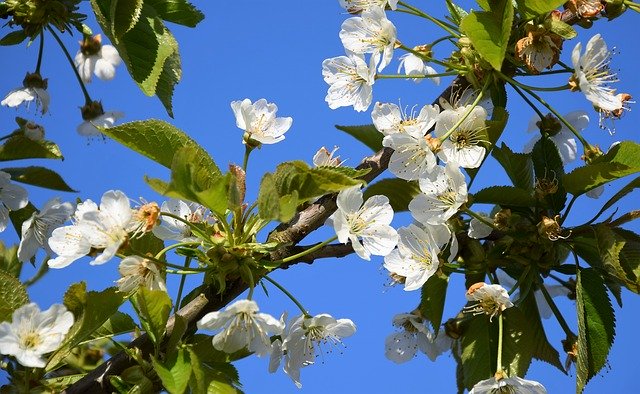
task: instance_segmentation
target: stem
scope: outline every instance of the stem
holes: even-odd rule
[[[534,110],[541,120],[545,117],[542,113],[535,105],[516,85],[509,83],[511,87],[515,90],[528,105]]]
[[[285,294],[301,311],[304,316],[305,314],[305,317],[311,317],[311,316],[301,303],[287,290],[281,285],[277,282],[268,276],[266,274],[263,278],[272,284]]]
[[[199,243],[201,242],[178,242],[180,243],[173,244],[166,247],[160,251],[155,255],[155,259],[159,259],[169,251],[176,248],[184,246],[197,245],[201,244]]]
[[[465,121],[469,116],[473,110],[478,104],[481,100],[483,98],[484,92],[489,84],[490,78],[486,78],[485,83],[483,87],[479,92],[475,100],[474,101],[465,112],[463,116],[442,136],[437,138],[441,142],[445,140]]]
[[[71,56],[61,40],[55,31],[48,25],[47,28],[59,45],[72,68],[80,86],[84,96],[85,100],[85,105],[89,105],[92,101],[92,100],[79,73]]]
[[[41,265],[36,273],[32,277],[28,279],[23,283],[25,287],[28,287],[34,284],[38,281],[48,272],[49,268],[46,259]]]
[[[40,74],[40,70],[42,61],[44,44],[44,33],[42,30],[39,35],[40,37],[39,47],[38,54],[37,62],[35,70],[35,73]]]
[[[245,151],[244,156],[243,163],[242,167],[245,172],[246,173],[250,154],[253,149],[247,144],[245,144]]]
[[[544,297],[547,303],[550,307],[558,322],[563,330],[567,336],[576,336],[571,330],[568,325],[549,293],[545,286],[540,277],[538,277],[538,286]]]
[[[497,70],[494,72],[499,75],[502,79],[511,84],[514,84],[528,91],[532,90],[541,91],[559,91],[566,90],[570,89],[569,83],[558,87],[537,87],[523,84],[511,78]]]
[[[573,195],[570,201],[565,210],[564,214],[561,218],[559,224],[562,224],[566,219],[571,210],[574,203],[580,195],[578,194],[574,195]]]
[[[183,290],[186,279],[186,274],[182,274],[179,285],[176,301],[174,308],[174,314],[177,314],[179,309],[180,302],[182,297]],[[191,257],[186,256],[188,257],[185,257],[184,270],[188,269],[191,261]]]
[[[448,35],[437,39],[430,43],[429,46],[432,48],[441,42],[452,39],[456,38],[456,37],[452,35]]]
[[[556,281],[565,287],[570,288],[569,282],[565,281],[551,273],[549,273],[548,276]]]
[[[511,295],[519,288],[524,278],[527,276],[531,266],[529,266],[531,265],[527,266],[512,288],[512,289],[508,291],[508,294]]]
[[[180,216],[167,212],[161,211],[159,215],[169,217],[179,221],[187,225],[190,229],[193,234],[198,236],[203,239],[208,239],[208,235],[201,232],[199,228],[193,223]],[[221,220],[219,220],[219,222],[224,222]]]
[[[565,69],[561,70],[554,70],[541,72],[537,74],[523,73],[516,73],[516,75],[525,77],[530,76],[550,75],[556,74],[567,73],[573,73],[573,70]]]
[[[417,57],[427,62],[432,62],[436,64],[440,65],[446,68],[461,70],[463,70],[463,68],[455,65],[446,63],[433,58],[428,57],[424,54],[409,47],[403,44],[401,44],[397,47],[406,51],[413,54]],[[454,75],[458,73],[448,74],[449,75]]]
[[[500,230],[499,229],[493,222],[490,222],[480,215],[468,209],[464,209],[463,213],[464,212],[470,216],[478,220],[484,224],[496,230]]]
[[[147,259],[153,262],[166,267],[174,268],[180,270],[184,268],[183,266],[173,264],[163,261],[151,256],[147,255],[135,250],[131,249],[132,253],[144,259]],[[193,267],[195,268],[190,268],[190,271],[197,272],[206,272],[210,270],[207,268],[199,268]],[[123,258],[128,256],[126,256],[119,254],[118,253],[118,257]]]
[[[296,260],[309,254],[319,249],[332,242],[338,238],[339,237],[335,236],[323,242],[317,244],[301,252],[285,258],[280,261],[280,264],[282,264],[290,262]]]
[[[404,7],[413,12],[409,12],[410,13],[427,19],[432,22],[446,31],[451,35],[459,39],[460,34],[453,29],[457,29],[457,27],[453,25],[447,23],[431,16],[419,9],[409,5],[402,1],[399,1],[398,4]],[[406,10],[398,9],[396,10],[402,12],[407,12]]]
[[[377,79],[402,79],[423,78],[427,78],[444,77],[448,76],[457,75],[457,72],[444,72],[446,73],[424,74],[400,74],[394,75],[382,74],[378,74],[374,77]]]
[[[498,326],[498,339],[497,360],[497,371],[502,371],[502,357],[503,335],[503,315],[501,314],[499,315]]]

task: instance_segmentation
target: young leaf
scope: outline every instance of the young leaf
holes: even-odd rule
[[[575,169],[563,177],[563,184],[567,191],[574,195],[579,195],[611,181],[640,171],[640,161],[637,160],[640,155],[640,144],[630,141],[624,141],[612,147],[605,155],[598,158],[591,164],[581,167]]]
[[[564,207],[566,200],[566,193],[564,185],[564,167],[558,150],[554,142],[544,136],[535,144],[531,154],[533,162],[536,180],[540,182],[542,181],[547,184],[557,184],[557,191],[549,194],[545,197],[546,204],[556,213],[561,212]]]
[[[640,236],[628,230],[617,228],[610,228],[605,224],[598,224],[594,229],[597,241],[599,253],[605,270],[622,284],[630,290],[636,293],[640,293]]]
[[[159,290],[151,290],[141,287],[131,299],[133,305],[140,320],[142,326],[145,330],[154,344],[158,345],[165,332],[166,325],[171,309],[172,304],[171,299],[165,291]]]
[[[516,0],[518,12],[526,19],[531,19],[536,17],[536,16],[545,14],[557,8],[566,2],[566,0]]]
[[[606,363],[610,348],[613,342],[615,334],[615,316],[602,279],[595,269],[589,268],[578,271],[576,287],[576,304],[578,319],[578,349],[576,370],[577,378],[577,392],[581,393],[589,380],[599,372]]]
[[[502,143],[500,147],[493,147],[492,155],[501,165],[505,170],[510,179],[516,187],[527,190],[531,190],[533,186],[533,164],[531,160],[530,154],[518,153],[514,153],[506,144]]]
[[[132,29],[139,20],[144,2],[144,0],[123,1],[119,0],[111,0],[111,3],[109,19],[111,23],[111,31],[115,39],[114,42],[118,43],[120,38],[126,33]]]
[[[361,142],[375,152],[379,151],[383,148],[382,143],[383,138],[383,134],[376,129],[374,125],[346,126],[334,125],[337,129],[345,132]]]
[[[640,177],[637,177],[626,185],[621,189],[605,203],[599,211],[592,220],[586,223],[590,224],[598,218],[604,212],[611,207],[621,199],[640,186]]]
[[[183,394],[188,386],[192,371],[190,356],[189,352],[184,349],[179,349],[170,355],[164,363],[160,362],[153,357],[152,362],[155,371],[162,382],[165,389],[171,394]]]
[[[171,168],[174,156],[176,152],[183,148],[190,147],[196,151],[200,165],[205,168],[210,172],[212,177],[221,175],[220,171],[213,160],[203,148],[183,131],[168,123],[160,120],[150,119],[150,120],[130,122],[113,127],[100,129],[102,133],[135,151],[168,168]]]
[[[19,182],[53,190],[65,191],[68,192],[77,192],[66,183],[59,174],[49,169],[38,166],[28,166],[30,167],[10,168],[5,168],[0,170],[10,174],[12,180]]]
[[[27,294],[26,289],[18,279],[9,273],[0,270],[0,322],[6,321],[10,320],[13,312],[23,305],[29,302],[29,298]]]
[[[131,316],[118,311],[110,317],[97,329],[87,338],[86,342],[98,339],[111,338],[115,337],[115,336],[131,332],[137,327]]]
[[[420,314],[430,322],[434,330],[434,333],[437,335],[441,325],[449,277],[443,274],[437,274],[432,275],[423,286],[421,292],[421,300],[419,306]]]
[[[0,271],[3,271],[8,274],[15,278],[19,278],[22,268],[22,263],[17,259],[17,254],[18,244],[11,247],[6,247],[4,242],[0,241]]]
[[[194,27],[204,19],[204,14],[187,1],[185,0],[145,0],[145,4],[151,5],[162,19],[166,21],[190,27]]]
[[[10,32],[3,37],[0,41],[0,46],[7,46],[16,45],[21,43],[28,37],[25,32],[23,29],[15,31]]]
[[[473,195],[473,203],[481,203],[496,204],[505,207],[529,207],[536,204],[536,200],[535,199],[528,190],[510,186],[492,186],[479,191]]]
[[[461,355],[464,387],[470,390],[479,381],[490,378],[494,374],[495,356],[491,349],[490,342],[489,319],[487,315],[480,315],[472,318],[461,339],[461,345],[462,353]]]
[[[521,310],[516,307],[512,307],[505,310],[503,317],[503,353],[502,360],[504,365],[507,369],[509,376],[525,376],[530,365],[534,350],[534,344],[531,327],[527,321],[527,317]]]
[[[0,145],[0,161],[5,161],[25,159],[35,158],[54,159],[62,160],[63,157],[59,147],[53,142],[44,140],[40,141],[35,141],[30,139],[23,135],[15,135],[6,140],[6,142],[2,145]]]
[[[477,52],[496,70],[500,70],[504,59],[509,42],[514,14],[514,10],[511,0],[495,0],[487,3],[486,11],[474,11],[462,19],[460,27],[464,34],[468,36]]]
[[[420,193],[420,189],[417,181],[408,181],[397,178],[386,178],[370,185],[364,190],[363,197],[366,200],[372,196],[377,195],[383,195],[388,197],[390,204],[395,212],[400,212],[407,211],[409,203],[414,197]]]

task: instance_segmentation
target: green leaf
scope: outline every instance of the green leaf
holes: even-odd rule
[[[637,160],[640,155],[640,145],[631,141],[624,141],[611,148],[607,154],[598,158],[591,164],[581,167],[575,169],[563,177],[563,184],[567,191],[574,195],[579,195],[611,181],[640,171],[640,161]]]
[[[523,323],[529,327],[532,344],[532,353],[534,358],[548,363],[554,366],[564,373],[565,371],[559,357],[559,353],[548,341],[540,316],[534,292],[530,291],[525,298],[520,304],[519,307],[522,312],[523,318]]]
[[[519,153],[514,153],[506,144],[502,143],[500,147],[493,147],[492,156],[502,165],[513,184],[515,186],[522,189],[529,190],[533,188],[533,164],[529,154]]]
[[[78,192],[73,189],[63,180],[61,176],[54,171],[40,166],[28,166],[30,167],[10,168],[4,168],[0,170],[10,174],[12,180],[19,182],[53,190],[56,190],[70,192]]]
[[[171,394],[180,394],[184,393],[189,383],[192,371],[190,356],[188,351],[184,349],[178,349],[177,352],[172,353],[164,363],[161,363],[153,357],[152,362],[155,371],[162,382],[165,389]]]
[[[301,161],[281,163],[273,174],[267,174],[263,177],[258,195],[258,207],[260,216],[266,220],[276,219],[285,222],[292,218],[298,205],[323,195],[336,192],[352,186],[364,183],[355,178],[363,174],[355,169],[349,169],[337,167],[323,167],[311,168],[305,163]]]
[[[88,338],[98,329],[104,325],[107,320],[115,314],[122,303],[124,302],[126,295],[118,292],[116,288],[112,287],[99,292],[94,291],[86,292],[86,282],[82,282],[72,285],[66,292],[64,298],[64,304],[74,316],[74,324],[71,328],[63,344],[50,358],[45,371],[50,371],[56,368],[60,364],[73,348],[83,341]]]
[[[547,205],[556,213],[560,213],[564,207],[566,200],[566,192],[564,184],[564,167],[558,150],[554,142],[546,137],[542,137],[534,146],[531,155],[533,161],[535,176],[538,182],[544,181],[548,184],[557,183],[557,191],[552,194],[548,194],[545,198]]]
[[[576,370],[577,378],[577,392],[581,393],[589,380],[599,372],[606,364],[609,351],[615,337],[615,319],[614,312],[601,277],[593,268],[581,269],[577,274],[576,293],[576,304],[578,319],[578,350]]]
[[[432,275],[422,287],[421,292],[421,300],[419,306],[420,314],[430,322],[436,335],[437,335],[441,325],[449,277],[447,275],[435,273],[437,274]]]
[[[457,25],[459,25],[461,21],[468,13],[463,9],[452,1],[450,0],[446,0],[446,5],[451,17],[451,20]]]
[[[227,362],[209,361],[212,352],[207,351],[207,347],[201,347],[201,352],[196,352],[194,348],[189,349],[193,373],[189,385],[193,393],[197,394],[206,393],[241,393],[241,391],[236,387],[240,385],[238,372],[233,365]],[[197,347],[202,343],[208,343],[208,348],[212,349],[214,353],[221,353],[211,347],[211,337],[207,336],[203,336],[203,340],[198,342]]]
[[[190,27],[194,27],[204,19],[204,14],[187,1],[185,0],[145,0],[145,4],[151,5],[163,20]]]
[[[574,39],[577,35],[576,30],[570,25],[558,19],[552,18],[547,18],[544,23],[546,28],[550,31],[554,33],[567,40]]]
[[[526,19],[531,19],[539,15],[545,14],[557,8],[566,2],[566,0],[516,0],[518,12]]]
[[[14,31],[10,32],[3,37],[0,41],[0,46],[7,46],[16,45],[21,43],[28,37],[24,30],[16,30],[18,31]]]
[[[188,327],[186,319],[182,316],[178,314],[174,314],[174,325],[170,336],[166,346],[167,354],[172,354],[179,349],[179,345]]]
[[[589,224],[591,223],[604,212],[611,207],[621,199],[640,186],[640,177],[633,180],[626,185],[621,189],[605,203],[593,219],[586,223]]]
[[[147,333],[154,344],[159,344],[165,332],[166,326],[170,313],[172,304],[171,299],[165,291],[159,290],[151,290],[144,288],[140,288],[131,299],[133,305],[140,320],[142,326]]]
[[[0,270],[18,279],[19,279],[22,268],[22,263],[18,260],[17,256],[18,244],[11,247],[6,247],[3,241],[0,241]]]
[[[483,162],[492,151],[496,143],[500,138],[506,126],[509,114],[503,107],[497,106],[493,109],[492,119],[486,122],[486,135],[487,139],[485,144],[486,146],[487,152],[483,160]],[[466,169],[466,171],[469,175],[470,179],[474,179],[480,168],[475,168],[473,169]],[[503,98],[506,100],[506,94]]]
[[[116,39],[114,42],[117,43],[122,36],[133,28],[138,21],[143,8],[144,0],[111,0],[109,18],[111,25],[111,31]]]
[[[210,171],[212,176],[218,176],[222,174],[215,163],[203,148],[183,131],[168,123],[160,120],[150,119],[151,120],[138,121],[126,123],[115,127],[100,129],[104,134],[135,151],[168,168],[171,168],[175,154],[181,149],[188,147],[192,147],[196,151],[199,158],[199,163]]]
[[[30,139],[23,135],[15,135],[7,139],[4,144],[0,146],[0,161],[5,161],[25,159],[35,158],[54,159],[64,159],[58,146],[53,142],[44,140],[40,141],[35,141]]]
[[[461,339],[461,348],[462,352],[461,356],[464,387],[470,390],[477,382],[490,378],[496,370],[492,367],[495,363],[495,357],[491,349],[490,343],[489,320],[488,316],[484,315],[480,315],[472,318]]]
[[[390,204],[395,212],[400,212],[407,211],[410,201],[421,192],[417,181],[408,181],[397,178],[387,178],[379,181],[368,186],[364,191],[363,195],[365,200],[374,195],[383,195],[389,198]]]
[[[29,298],[27,294],[26,289],[22,283],[15,277],[6,271],[0,270],[0,322],[6,321],[10,320],[13,312],[20,307],[29,302]]]
[[[337,129],[347,133],[371,149],[372,151],[377,152],[383,148],[382,143],[383,138],[383,134],[376,129],[374,125],[345,126],[335,125]]]
[[[112,338],[115,336],[131,332],[137,327],[131,316],[118,311],[107,319],[103,324],[103,325],[94,331],[85,342],[99,339]]]
[[[636,293],[640,293],[640,236],[628,230],[617,228],[610,228],[604,224],[600,224],[595,226],[594,230],[597,241],[599,253],[605,270],[631,291]]]
[[[22,236],[22,226],[23,222],[31,218],[31,217],[37,210],[34,205],[30,201],[26,206],[19,210],[15,211],[10,211],[9,214],[12,224],[16,232],[21,239]]]
[[[536,199],[532,196],[530,191],[516,187],[508,186],[492,186],[479,191],[473,195],[473,203],[480,203],[495,204],[507,207],[511,206],[518,207],[529,207],[536,204]]]
[[[473,11],[463,18],[461,22],[460,27],[464,34],[468,36],[474,47],[483,59],[487,61],[494,69],[500,70],[504,59],[509,42],[514,14],[514,10],[511,0],[494,0],[486,4],[486,11]]]
[[[502,355],[503,366],[506,367],[509,376],[525,376],[530,365],[534,350],[534,340],[532,328],[527,321],[527,317],[518,307],[512,307],[505,310],[503,314],[503,328],[504,332],[503,339],[503,357]]]

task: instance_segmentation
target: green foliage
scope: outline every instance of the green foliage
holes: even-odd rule
[[[21,237],[22,235],[22,224],[31,217],[33,213],[37,211],[37,210],[30,201],[26,206],[19,210],[9,212],[9,216],[13,226],[17,234]]]
[[[535,345],[534,340],[532,327],[528,324],[527,317],[518,307],[512,307],[505,310],[503,314],[504,333],[503,338],[503,349],[502,362],[509,376],[525,376],[531,362]]]
[[[311,168],[305,163],[301,161],[281,163],[273,174],[265,174],[261,182],[258,197],[258,207],[260,216],[266,220],[276,219],[285,222],[293,217],[296,207],[317,197],[330,193],[338,192],[343,189],[364,183],[356,178],[363,175],[367,172],[343,167],[323,167]]]
[[[62,161],[63,157],[59,147],[53,142],[44,140],[40,141],[34,141],[21,134],[16,134],[6,140],[4,144],[0,145],[0,161],[4,161],[26,159],[36,158],[53,159],[58,159]]]
[[[493,147],[492,155],[500,164],[505,170],[513,184],[515,186],[521,189],[530,190],[533,186],[533,164],[531,160],[530,154],[518,153],[514,153],[506,144],[502,143],[500,147]]]
[[[99,292],[94,291],[86,292],[86,282],[79,282],[69,287],[64,297],[64,304],[67,308],[74,316],[74,323],[61,347],[51,356],[45,370],[50,371],[54,369],[58,366],[74,347],[93,335],[95,331],[103,326],[116,312],[125,299],[125,295],[112,287]]]
[[[613,277],[630,290],[636,293],[640,293],[640,236],[628,230],[620,228],[610,228],[605,224],[600,224],[595,226],[594,231],[596,238],[599,252],[604,269]]]
[[[560,36],[565,39],[569,40],[575,38],[577,34],[576,30],[570,25],[557,19],[551,18],[545,19],[545,26],[552,32]]]
[[[207,167],[211,172],[213,176],[222,174],[208,154],[200,145],[188,136],[185,132],[170,124],[161,120],[149,119],[151,120],[138,121],[126,123],[113,127],[100,129],[102,133],[133,150],[170,169],[174,161],[174,156],[179,150],[189,147],[193,148],[197,153],[199,157],[199,162]]]
[[[131,299],[132,304],[140,320],[142,326],[152,341],[157,346],[160,342],[165,332],[166,326],[170,313],[172,305],[171,299],[165,291],[159,290],[151,290],[144,288],[139,288],[135,295]]]
[[[479,191],[473,195],[473,203],[484,203],[497,204],[506,207],[529,207],[536,204],[536,199],[532,196],[530,191],[516,187],[508,186],[492,186]]]
[[[16,277],[6,271],[0,270],[0,322],[10,320],[13,312],[20,307],[29,302],[29,298],[27,294],[26,289]]]
[[[59,174],[49,169],[38,166],[28,166],[30,167],[10,168],[4,168],[0,170],[10,174],[12,180],[23,183],[41,187],[49,189],[70,192],[77,192],[66,183]]]
[[[487,61],[494,69],[500,70],[504,59],[509,42],[514,14],[514,10],[511,0],[495,0],[484,4],[485,11],[473,11],[463,18],[460,25],[461,30],[468,36],[474,47],[483,59]]]
[[[436,273],[429,278],[422,287],[421,292],[421,300],[419,306],[420,314],[430,322],[436,335],[437,335],[441,325],[449,279],[447,275]]]
[[[457,25],[459,25],[462,19],[468,14],[467,12],[452,1],[450,0],[446,0],[446,5],[449,12],[451,21],[455,23]]]
[[[185,0],[162,1],[158,0],[148,1],[91,0],[91,4],[102,29],[116,47],[134,80],[146,95],[157,95],[165,107],[169,115],[173,117],[172,96],[175,85],[180,81],[182,73],[177,41],[162,20],[193,27],[203,19],[203,14]]]
[[[576,293],[576,304],[578,320],[578,349],[576,370],[577,378],[577,392],[581,393],[589,380],[599,372],[606,363],[610,348],[613,342],[615,334],[615,319],[614,312],[601,277],[593,268],[581,269],[577,274]]]
[[[379,181],[368,186],[364,191],[363,195],[365,200],[375,195],[383,195],[389,198],[390,205],[396,213],[407,211],[409,203],[414,197],[420,193],[420,189],[417,181],[409,181],[397,178],[387,178]]]
[[[490,378],[495,373],[495,356],[492,351],[490,344],[489,317],[485,315],[480,315],[472,318],[461,339],[461,344],[462,378],[463,386],[470,390],[479,381]]]
[[[626,185],[622,188],[604,204],[595,217],[590,221],[587,224],[591,223],[604,212],[612,206],[631,192],[640,186],[640,177],[633,180]]]
[[[6,247],[4,242],[0,241],[0,271],[10,275],[16,278],[19,278],[22,267],[22,263],[18,260],[17,256],[17,252],[18,246]]]
[[[374,125],[345,126],[335,125],[336,128],[350,135],[368,147],[374,152],[380,151],[383,147],[382,142],[384,135],[376,129]]]
[[[566,0],[516,0],[517,8],[519,13],[526,19],[531,19],[539,15],[545,14],[557,8],[566,2]]]
[[[98,328],[91,334],[85,342],[101,339],[110,338],[123,334],[131,332],[138,327],[137,326],[131,317],[124,313],[117,311],[111,316]]]
[[[523,324],[527,326],[531,337],[532,354],[534,358],[548,363],[554,366],[563,372],[565,372],[559,357],[559,353],[548,341],[540,316],[534,292],[530,291],[522,301],[519,306],[522,313]]]
[[[484,157],[483,162],[494,147],[496,142],[499,140],[506,126],[508,119],[508,113],[503,107],[496,106],[493,110],[492,119],[486,122],[486,138],[487,136],[486,145],[487,153]],[[472,180],[475,179],[480,167],[479,168],[467,169],[466,170]],[[497,92],[500,101],[506,101],[506,96],[503,96],[504,92]],[[494,93],[496,89],[492,89],[492,93]]]
[[[17,30],[8,33],[1,39],[0,40],[0,46],[7,46],[16,45],[21,43],[28,37],[24,30]]]
[[[192,371],[190,353],[184,349],[179,349],[175,352],[174,352],[162,363],[155,359],[152,359],[152,363],[155,371],[161,380],[164,387],[170,394],[180,394],[184,393],[189,383]]]
[[[547,204],[555,214],[561,212],[564,207],[566,200],[566,192],[564,184],[565,180],[563,177],[564,173],[564,167],[558,150],[554,142],[546,137],[542,137],[534,146],[531,155],[533,161],[535,176],[538,182],[543,182],[549,185],[557,182],[557,192],[546,195],[545,200]]]
[[[640,171],[640,161],[637,160],[640,155],[640,145],[631,141],[623,141],[613,147],[604,155],[595,159],[591,164],[581,167],[575,169],[564,177],[563,184],[568,192],[575,195],[579,195],[611,181]]]

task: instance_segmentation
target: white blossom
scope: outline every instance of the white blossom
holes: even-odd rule
[[[271,335],[280,335],[284,329],[285,324],[272,316],[264,313],[258,313],[259,308],[256,302],[251,300],[239,300],[230,305],[223,311],[217,311],[206,314],[197,324],[198,329],[216,330],[223,329],[213,336],[212,342],[215,349],[228,353],[233,353],[245,348],[259,356],[271,353]]]
[[[504,310],[513,306],[508,293],[501,285],[495,284],[487,284],[482,281],[471,286],[465,294],[467,300],[475,303],[465,308],[465,310],[474,314],[487,314],[492,318],[503,312]]]
[[[184,222],[174,218],[162,215],[160,224],[152,229],[153,234],[160,239],[165,240],[173,240],[183,242],[192,239],[191,228]],[[162,203],[160,208],[161,212],[165,212],[170,213],[192,223],[198,223],[204,221],[204,207],[198,204],[192,203],[188,203],[182,200],[172,199]]]
[[[11,322],[0,322],[0,354],[14,356],[22,366],[32,368],[43,368],[47,364],[43,356],[58,349],[74,322],[73,314],[67,310],[65,306],[60,304],[55,304],[45,311],[41,311],[36,303],[30,303],[20,307],[13,312]]]
[[[424,284],[437,270],[439,266],[438,254],[440,251],[435,245],[431,243],[431,236],[425,232],[425,230],[414,224],[398,229],[398,234],[399,238],[398,247],[385,257],[384,262],[384,267],[390,272],[405,278],[404,287],[405,292],[420,289]]]
[[[435,123],[439,112],[439,107],[436,105],[426,105],[422,107],[417,115],[415,111],[408,112],[401,109],[398,105],[391,103],[384,103],[376,102],[371,115],[373,123],[377,130],[387,136],[395,134],[408,134],[418,138],[423,138]]]
[[[44,114],[48,111],[50,100],[50,96],[46,89],[37,87],[21,87],[10,91],[0,103],[2,105],[10,107],[19,107],[22,103],[27,102],[35,101],[36,107],[41,109],[41,113]]]
[[[356,330],[355,324],[350,319],[336,319],[327,314],[320,314],[313,317],[307,317],[301,315],[292,321],[288,330],[288,334],[284,340],[282,347],[286,354],[285,361],[284,370],[294,382],[298,388],[302,387],[300,380],[300,372],[301,368],[315,363],[315,359],[318,348],[329,345],[337,346],[342,344],[342,338],[348,337],[354,334]]]
[[[321,167],[326,166],[333,167],[337,167],[341,165],[342,161],[339,156],[333,156],[338,149],[337,145],[330,153],[327,148],[323,146],[316,153],[313,157],[312,161],[315,167]]]
[[[385,356],[392,361],[396,363],[403,363],[412,359],[419,350],[428,356],[431,361],[435,361],[438,356],[451,348],[452,343],[452,339],[445,334],[443,330],[439,330],[438,336],[431,332],[427,326],[428,322],[420,317],[412,313],[410,314],[399,314],[393,317],[393,325],[401,330],[388,336],[385,341]]]
[[[546,394],[547,392],[543,385],[535,381],[526,380],[516,376],[517,377],[503,378],[499,379],[494,377],[476,383],[469,393],[470,394],[486,394],[501,393],[526,394]]]
[[[347,10],[348,12],[352,13],[356,13],[368,10],[372,8],[379,7],[384,8],[388,5],[392,10],[396,10],[397,6],[398,0],[339,0],[340,6]]]
[[[353,106],[355,110],[361,112],[367,110],[372,101],[372,86],[375,82],[375,70],[376,64],[373,56],[368,66],[363,56],[358,54],[348,53],[348,55],[325,59],[322,64],[322,72],[325,82],[330,85],[325,100],[331,109],[347,106]]]
[[[482,221],[474,217],[472,217],[469,223],[468,234],[469,238],[480,239],[485,238],[491,234],[494,228],[486,224]],[[493,220],[483,213],[478,213],[478,215],[484,218],[489,222]]]
[[[611,54],[600,34],[595,34],[588,42],[584,54],[582,54],[582,43],[578,43],[574,48],[572,54],[572,61],[574,69],[574,73],[570,81],[572,85],[572,89],[582,91],[587,99],[597,108],[604,111],[620,111],[623,107],[623,101],[620,96],[616,95],[615,89],[610,85],[618,81],[616,74],[611,71],[610,66]]]
[[[49,246],[58,256],[47,263],[52,268],[63,268],[70,264],[77,259],[89,253],[92,248],[104,250],[89,264],[94,265],[104,264],[114,256],[120,247],[128,238],[130,232],[139,228],[141,224],[136,221],[128,198],[123,192],[110,190],[103,195],[98,209],[94,209],[95,203],[79,206],[82,216],[75,215],[77,221],[71,226],[60,227],[54,230],[49,240]]]
[[[386,196],[371,196],[363,205],[363,195],[358,185],[343,190],[337,195],[337,211],[329,218],[332,223],[340,242],[346,244],[349,240],[356,254],[366,260],[370,260],[371,254],[384,256],[391,252],[396,245],[398,237],[396,230],[390,226],[393,216],[393,211]],[[363,239],[361,244],[359,238]]]
[[[409,204],[409,209],[413,217],[421,223],[435,225],[444,223],[455,214],[458,210],[467,200],[467,186],[464,176],[455,163],[451,162],[444,167],[438,165],[427,177],[419,179],[419,185],[422,193],[418,194]]]
[[[44,127],[34,122],[30,121],[26,121],[21,127],[22,133],[23,131],[24,136],[34,141],[41,141],[44,139],[45,133]]]
[[[481,144],[486,141],[486,126],[487,112],[483,107],[479,106],[472,107],[469,105],[443,111],[439,114],[435,129],[435,134],[439,137],[444,137],[449,131],[453,129],[447,138],[442,141],[441,149],[438,153],[438,157],[447,163],[451,161],[455,162],[460,166],[466,168],[478,168],[481,164],[487,150]],[[461,124],[454,129],[453,128],[457,123],[470,110],[468,115]]]
[[[15,184],[11,183],[11,175],[0,170],[0,232],[5,230],[9,220],[9,211],[15,211],[24,208],[28,203],[28,195],[26,190],[22,187]]]
[[[249,98],[241,101],[232,101],[231,106],[235,116],[237,127],[245,131],[245,135],[242,142],[246,144],[249,139],[256,141],[263,144],[273,144],[285,139],[284,134],[288,131],[291,126],[293,121],[291,117],[276,117],[277,108],[276,104],[267,102],[266,99],[259,99],[253,104]]]
[[[390,62],[393,56],[393,52],[396,41],[396,28],[387,18],[383,8],[379,7],[372,7],[362,12],[361,16],[350,18],[343,22],[339,35],[346,50],[358,54],[371,53],[377,64],[379,61],[378,72],[382,71]]]
[[[425,64],[424,60],[412,53],[408,53],[403,55],[399,58],[400,62],[397,73],[400,73],[403,67],[404,69],[404,75],[428,75],[437,74],[437,71],[426,63]],[[435,85],[439,86],[441,81],[440,77],[433,77],[429,78]],[[425,78],[413,78],[412,80],[417,83],[419,83]]]
[[[559,130],[554,134],[549,133],[551,139],[557,147],[561,157],[563,164],[569,163],[576,159],[578,150],[574,134],[567,128],[565,124],[558,121],[559,125]],[[589,118],[586,112],[582,111],[574,111],[564,115],[565,120],[569,123],[579,132],[583,131],[588,126]],[[536,132],[535,136],[524,146],[524,153],[528,153],[532,151],[534,146],[541,137],[540,129],[537,123],[541,122],[540,117],[536,115],[531,119],[527,132]]]
[[[77,128],[78,134],[89,137],[102,136],[102,134],[97,127],[106,128],[113,127],[116,121],[124,117],[124,113],[117,111],[107,111],[99,115],[94,118],[83,121]]]
[[[117,282],[118,290],[125,293],[131,292],[141,287],[151,290],[156,290],[167,291],[166,285],[157,265],[153,261],[137,256],[126,256],[120,263],[118,269],[121,277]]]
[[[27,262],[34,256],[39,248],[44,248],[48,255],[52,253],[47,241],[54,229],[60,226],[72,217],[74,210],[74,204],[67,202],[61,203],[59,198],[55,198],[48,201],[42,209],[38,212],[34,212],[29,219],[25,220],[22,224],[21,233],[21,240],[17,253],[18,259],[22,262]]]
[[[103,80],[110,80],[114,78],[115,74],[115,67],[121,63],[121,59],[116,48],[111,45],[101,45],[101,35],[99,34],[92,38],[90,36],[81,42],[81,48],[77,53],[74,60],[75,65],[82,80],[86,83],[90,83],[92,79],[92,74]]]

